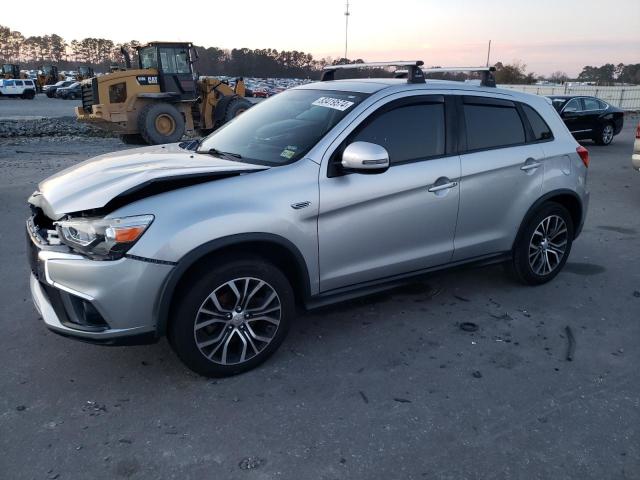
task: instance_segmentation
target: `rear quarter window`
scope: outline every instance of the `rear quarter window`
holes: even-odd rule
[[[532,129],[534,137],[534,141],[553,139],[553,135],[549,127],[542,117],[538,113],[535,109],[526,104],[522,104],[523,110]]]
[[[475,150],[497,148],[525,143],[526,138],[523,123],[515,106],[503,106],[474,104],[464,103],[464,116],[466,124],[467,140],[467,150]]]

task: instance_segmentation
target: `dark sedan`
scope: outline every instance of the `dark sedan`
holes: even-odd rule
[[[599,145],[609,145],[615,136],[622,130],[624,113],[619,109],[597,98],[588,96],[550,96],[553,105],[560,115],[570,131],[576,139],[591,139]]]
[[[68,99],[76,99],[81,98],[81,82],[75,82],[70,85],[62,88],[58,88],[55,93],[55,98]]]

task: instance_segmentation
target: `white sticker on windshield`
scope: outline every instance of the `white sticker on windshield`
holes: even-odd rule
[[[343,111],[351,107],[355,103],[350,101],[337,98],[327,97],[321,97],[312,103],[312,105],[330,108],[338,110]]]

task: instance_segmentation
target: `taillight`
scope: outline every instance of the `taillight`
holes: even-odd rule
[[[589,154],[588,150],[584,147],[579,145],[576,149],[576,151],[580,157],[582,161],[587,169],[589,166]]]
[[[636,134],[635,137],[636,139],[640,139],[640,123],[639,123],[636,130]]]

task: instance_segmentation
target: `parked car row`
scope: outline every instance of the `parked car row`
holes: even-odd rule
[[[43,87],[43,92],[50,98],[70,99],[72,100],[81,98],[81,83],[73,80],[62,80],[53,85],[47,85]]]

